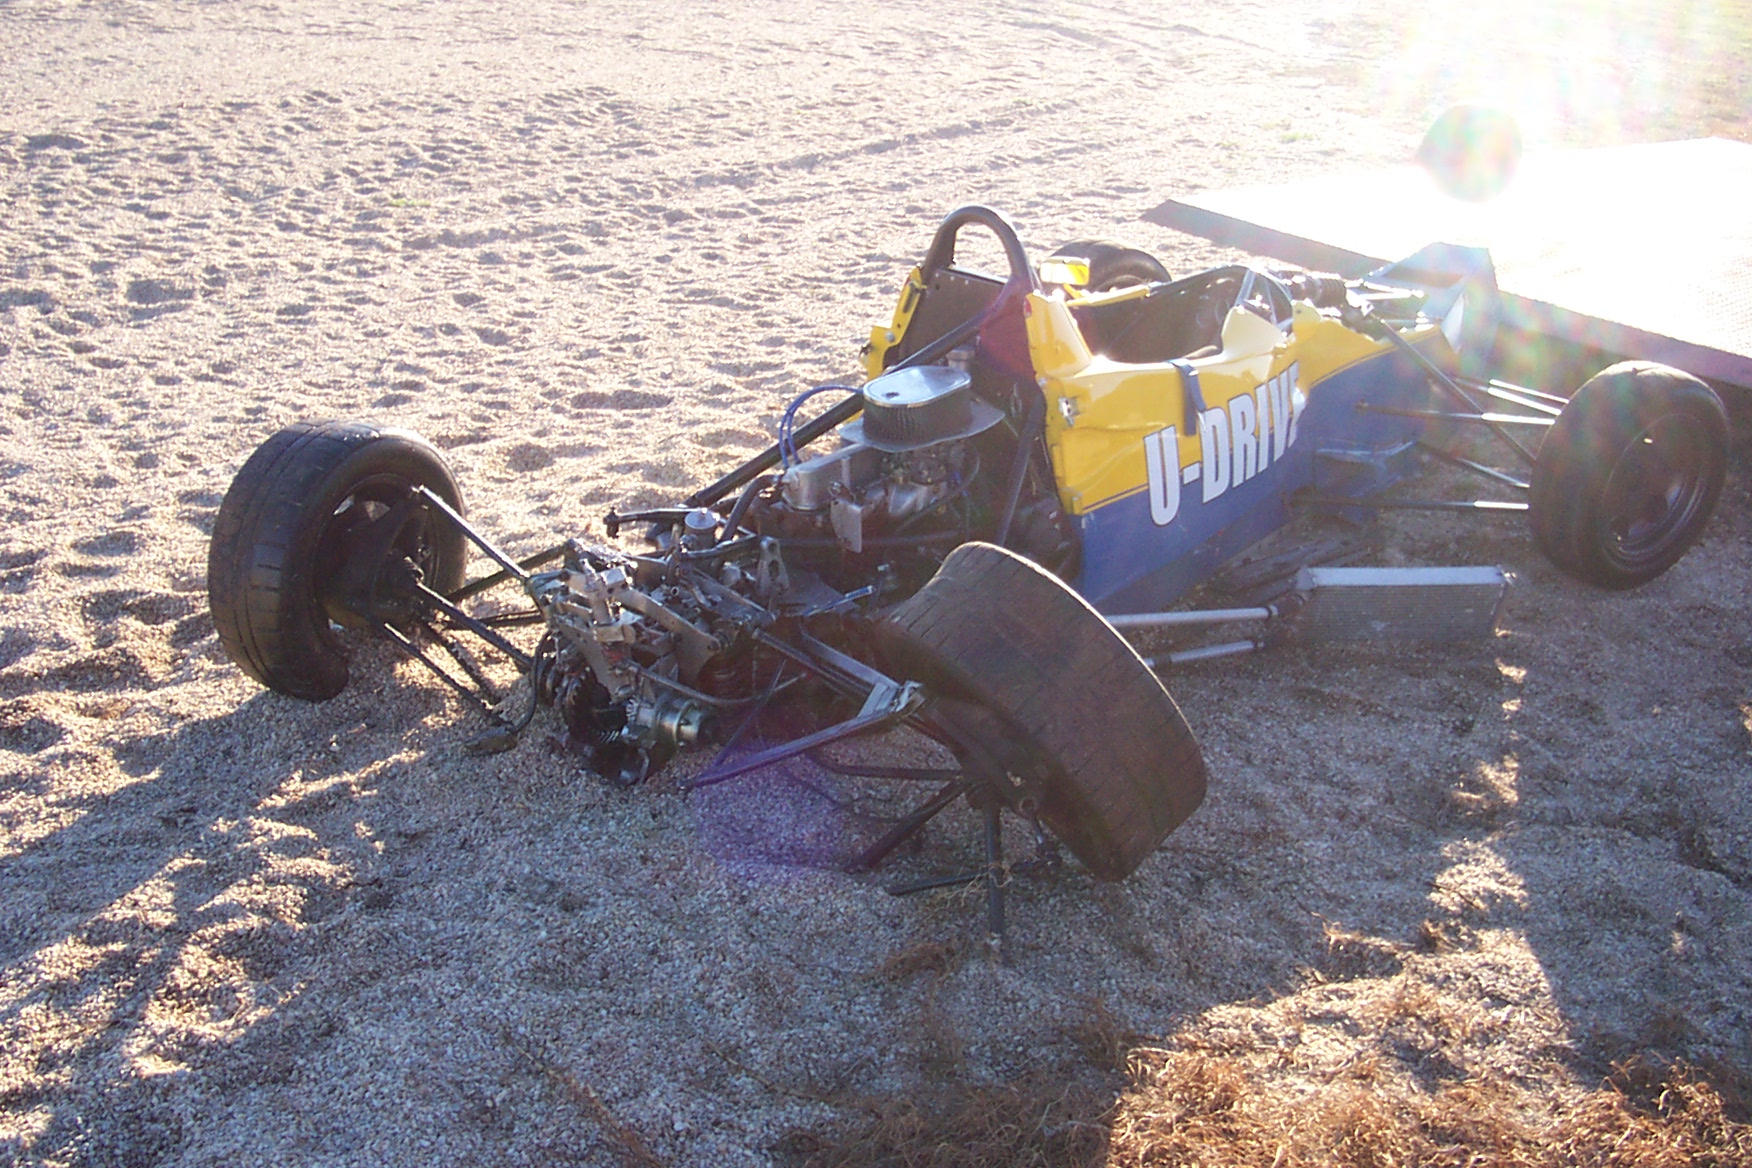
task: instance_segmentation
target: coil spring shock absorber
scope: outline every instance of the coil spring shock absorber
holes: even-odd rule
[[[717,698],[735,700],[753,697],[768,686],[783,664],[783,658],[772,651],[750,641],[738,640],[706,661],[698,672],[697,687]]]
[[[701,666],[697,680],[698,688],[716,697],[728,699],[742,698],[751,695],[754,687],[754,654],[750,651],[716,653]]]

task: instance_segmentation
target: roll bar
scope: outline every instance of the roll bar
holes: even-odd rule
[[[1003,248],[1010,268],[1006,286],[1019,286],[1025,291],[1038,291],[1040,286],[1032,265],[1014,228],[1003,215],[983,205],[965,205],[951,212],[940,224],[921,266],[921,271],[927,282],[931,274],[953,263],[958,233],[962,227],[973,224],[985,227],[996,236]]]

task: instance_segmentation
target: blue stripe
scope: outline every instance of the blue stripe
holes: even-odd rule
[[[1177,520],[1160,528],[1152,521],[1148,491],[1133,492],[1104,504],[1077,519],[1082,540],[1082,565],[1075,587],[1097,608],[1109,614],[1160,610],[1209,577],[1224,563],[1288,521],[1290,496],[1313,485],[1317,453],[1323,449],[1394,451],[1420,435],[1424,425],[1418,420],[1356,411],[1359,401],[1412,407],[1430,404],[1426,378],[1407,355],[1392,349],[1345,368],[1305,390],[1307,403],[1297,425],[1297,442],[1261,473],[1204,503],[1200,481],[1185,484]],[[1358,494],[1375,487],[1360,483]]]

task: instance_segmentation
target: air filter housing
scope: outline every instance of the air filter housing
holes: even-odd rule
[[[902,452],[975,435],[998,423],[1002,412],[981,400],[972,392],[969,372],[932,365],[906,368],[879,376],[862,387],[863,415],[842,427],[840,433],[848,442],[865,443],[887,452]]]

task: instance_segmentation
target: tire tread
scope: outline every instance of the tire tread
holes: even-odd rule
[[[1169,694],[1128,643],[1084,600],[1036,565],[991,544],[966,544],[954,551],[928,585],[886,614],[880,632],[887,658],[958,695],[981,702],[1015,728],[1031,755],[1043,764],[1049,805],[1043,805],[1041,817],[1099,879],[1124,880],[1202,801],[1207,776],[1198,744]]]
[[[263,442],[236,475],[218,511],[208,554],[209,607],[220,642],[230,658],[248,675],[273,690],[312,700],[324,700],[339,692],[347,680],[346,657],[329,642],[299,591],[297,548],[315,539],[310,525],[328,518],[317,513],[336,481],[369,445],[391,439],[436,480],[430,484],[460,505],[462,499],[439,453],[415,435],[360,421],[317,421],[290,424]],[[461,568],[460,554],[445,558],[446,573],[453,577]],[[457,581],[446,578],[434,584],[442,590]]]

